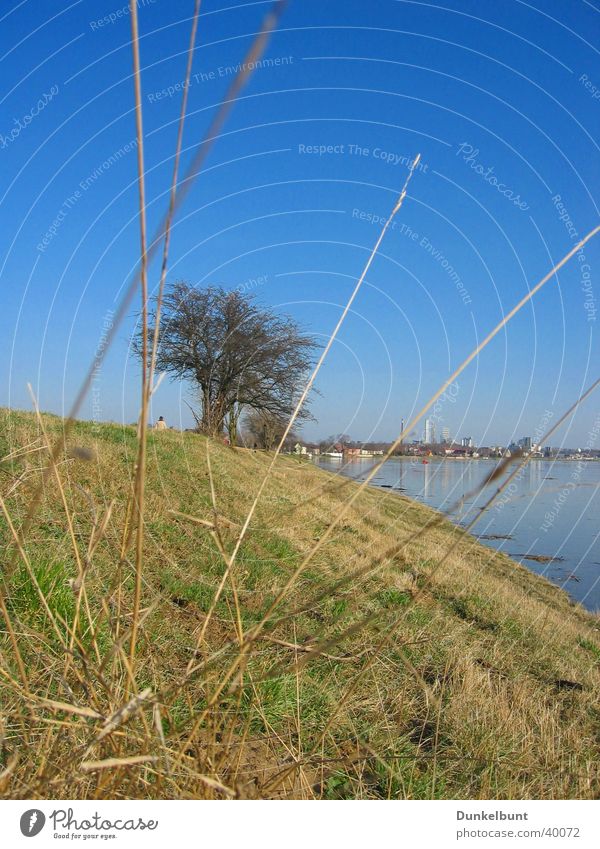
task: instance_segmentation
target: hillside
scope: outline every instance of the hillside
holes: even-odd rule
[[[600,764],[600,623],[555,587],[443,520],[419,533],[436,515],[427,508],[390,492],[365,490],[277,605],[278,592],[339,513],[357,485],[290,456],[279,459],[229,576],[220,549],[229,555],[271,458],[263,453],[227,447],[193,433],[161,432],[149,435],[142,610],[135,668],[130,677],[125,648],[131,627],[133,566],[129,551],[120,556],[136,446],[135,428],[78,422],[56,466],[64,489],[51,476],[19,557],[5,515],[1,519],[7,623],[0,613],[0,789],[7,797],[85,797],[520,798],[598,798]],[[0,415],[1,493],[15,528],[19,528],[49,454],[34,415],[1,410]],[[44,414],[43,424],[52,442],[61,435],[61,419]],[[25,685],[12,641],[16,640],[26,675]],[[212,613],[213,599],[223,577],[223,590]],[[215,491],[215,520],[208,460]]]

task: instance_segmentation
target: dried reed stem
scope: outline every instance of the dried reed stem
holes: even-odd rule
[[[142,379],[141,408],[138,429],[138,451],[134,491],[136,529],[135,552],[135,584],[133,610],[133,621],[129,653],[130,662],[133,667],[135,654],[142,586],[144,527],[145,469],[146,461],[149,369],[148,356],[148,295],[147,274],[148,258],[147,253],[144,146],[141,82],[137,4],[137,0],[130,0],[130,7],[136,123],[139,208],[141,265],[140,272],[142,309]]]
[[[190,36],[179,120],[168,211],[166,216],[161,270],[153,332],[152,349],[148,385],[148,402],[153,391],[153,378],[158,347],[162,301],[167,272],[172,220],[174,216],[177,194],[177,184],[186,113],[190,78],[192,70],[196,37],[201,0],[195,0],[195,4]]]
[[[360,495],[386,461],[390,458],[401,443],[407,433],[411,431],[422,417],[449,386],[500,331],[545,284],[591,239],[600,231],[600,225],[592,230],[557,263],[510,311],[468,356],[444,383],[401,432],[381,460],[373,465],[371,469],[333,520],[315,545],[302,561],[273,601],[259,623],[252,632],[254,637],[261,632],[268,619],[314,556],[324,545]]]
[[[177,190],[174,207],[173,217],[184,201],[193,183],[200,173],[202,166],[239,94],[253,74],[286,5],[286,0],[275,0],[272,8],[265,15],[262,25],[229,88],[204,138],[198,145],[197,152]],[[137,273],[133,277],[116,311],[104,345],[92,361],[75,397],[63,426],[63,437],[55,442],[52,456],[57,460],[65,440],[71,431],[77,415],[87,395],[97,369],[103,362],[129,309],[132,299],[137,291],[141,273]],[[27,534],[39,506],[46,482],[52,472],[50,465],[44,471],[41,481],[30,500],[28,510],[19,532],[23,539]],[[151,262],[166,232],[167,213],[148,246],[147,253],[147,264]],[[19,554],[14,553],[9,564],[11,569]]]
[[[230,560],[233,565],[263,492],[287,437],[302,407],[350,309],[360,290],[367,274],[376,256],[387,231],[396,215],[400,209],[406,196],[407,189],[413,174],[420,160],[420,154],[417,154],[410,168],[401,192],[390,214],[387,219],[371,252],[361,274],[313,371],[301,394],[260,485],[235,544]]]

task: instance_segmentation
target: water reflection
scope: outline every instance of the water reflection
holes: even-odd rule
[[[528,567],[563,587],[592,611],[600,608],[600,462],[590,462],[533,460],[525,466],[474,528],[474,532],[488,545],[502,550]],[[446,513],[456,504],[461,504],[450,518],[465,526],[497,486],[498,480],[488,485],[478,497],[467,499],[467,495],[479,486],[496,466],[497,461],[428,458],[426,463],[419,458],[393,458],[384,464],[372,481],[374,485],[400,492]],[[363,481],[374,463],[372,458],[357,458],[350,463],[321,458],[316,462],[330,470]],[[532,555],[540,560],[526,559]]]

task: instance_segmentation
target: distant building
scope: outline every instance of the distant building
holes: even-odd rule
[[[465,447],[452,448],[450,452],[452,456],[463,457],[469,457],[468,447],[464,446]]]
[[[432,419],[426,418],[425,423],[424,440],[425,444],[435,444],[436,440],[435,433],[435,424]]]
[[[518,446],[524,451],[531,451],[532,445],[532,440],[530,436],[522,437],[518,442]]]
[[[444,444],[448,444],[451,442],[450,435],[450,430],[448,427],[444,427],[443,429],[442,427],[442,443]]]
[[[467,448],[472,448],[473,446],[473,441],[472,437],[468,436],[470,437],[463,437],[461,443],[462,447]]]

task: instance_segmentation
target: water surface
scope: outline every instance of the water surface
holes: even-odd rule
[[[471,531],[485,544],[502,551],[532,570],[564,588],[575,599],[592,611],[600,611],[600,461],[532,460],[520,471],[509,487],[480,519]],[[498,486],[498,480],[488,485],[478,496],[469,498],[469,493],[476,489],[498,464],[496,460],[457,460],[431,457],[426,464],[419,458],[392,458],[385,463],[372,481],[373,485],[399,492],[446,513],[460,502],[450,519],[465,526]],[[322,467],[360,481],[365,479],[376,458],[344,460],[317,458],[316,462]]]

